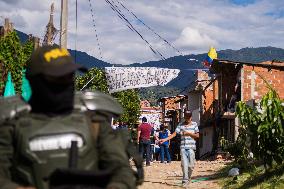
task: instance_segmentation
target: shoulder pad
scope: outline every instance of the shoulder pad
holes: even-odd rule
[[[30,112],[31,108],[31,106],[21,99],[21,97],[17,95],[18,96],[4,97],[0,97],[0,123],[4,121],[12,119],[15,117],[21,115],[19,114]]]
[[[123,109],[121,105],[112,97],[111,96],[98,91],[78,91],[80,92],[76,92],[75,99],[75,109],[80,109],[81,111],[85,111],[89,110],[94,111],[100,111],[107,112],[113,114],[117,116],[122,114],[123,113]]]

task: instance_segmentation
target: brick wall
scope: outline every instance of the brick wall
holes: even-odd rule
[[[212,89],[207,88],[204,92],[203,97],[203,114],[210,117],[213,113],[213,109],[214,95],[213,86]],[[212,86],[214,85],[212,84],[211,84]]]
[[[203,88],[207,86],[210,82],[210,79],[212,78],[209,77],[207,72],[201,70],[197,70],[197,83],[201,85]],[[212,85],[211,88],[212,90]]]
[[[201,124],[204,123],[213,117],[214,117],[214,101],[216,97],[215,95],[216,93],[216,88],[218,91],[217,81],[216,81],[213,83],[203,92],[202,97],[202,109],[203,111],[201,115]],[[197,80],[201,82],[197,82],[204,88],[211,82],[210,79],[212,79],[208,76],[207,72],[200,70],[198,70],[197,73]],[[217,87],[217,88],[212,86],[216,85]]]
[[[205,90],[203,94],[202,104],[204,112],[209,111],[211,104],[212,106],[213,100],[213,94],[214,96],[213,89],[213,84]],[[210,83],[210,79],[212,79],[208,76],[207,72],[200,70],[198,70],[197,73],[197,80],[199,81],[198,84],[200,84],[203,88],[203,89]]]
[[[269,70],[268,68],[244,65],[243,68],[243,91],[243,100],[245,101],[249,100],[253,98],[255,99],[259,99],[269,91],[265,82],[260,76],[262,76],[277,92],[281,99],[284,99],[284,71],[282,70],[283,71],[276,69],[271,69]]]
[[[165,103],[165,109],[167,110],[171,109],[169,110],[179,109],[180,107],[179,108],[179,103],[174,103],[177,101],[181,99],[183,97],[172,97],[170,98],[166,98]]]

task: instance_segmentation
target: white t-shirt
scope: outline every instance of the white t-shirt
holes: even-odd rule
[[[183,149],[191,149],[195,150],[196,148],[196,141],[192,138],[189,136],[181,135],[181,141],[180,148]],[[198,133],[199,131],[198,127],[196,122],[191,122],[191,124],[187,125],[182,125],[183,123],[180,125],[178,125],[175,131],[177,134],[181,134],[181,132],[185,131],[189,132]]]

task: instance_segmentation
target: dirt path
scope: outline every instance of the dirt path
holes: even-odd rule
[[[158,162],[154,162],[151,166],[145,168],[145,181],[142,186],[139,186],[138,189],[159,189],[178,188],[182,188],[181,180],[182,178],[181,164],[180,161],[176,161],[169,164],[162,164]],[[221,160],[216,161],[197,161],[194,170],[192,177],[192,181],[188,188],[201,189],[206,189],[208,188],[213,189],[222,188],[217,184],[217,180],[213,178],[216,176],[216,172],[224,166],[226,162]]]

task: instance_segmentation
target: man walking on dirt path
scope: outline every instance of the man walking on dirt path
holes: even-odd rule
[[[195,140],[199,138],[199,130],[196,122],[192,122],[192,112],[187,110],[184,114],[184,118],[185,120],[178,125],[174,133],[172,134],[168,137],[164,139],[161,139],[160,142],[163,143],[175,137],[177,133],[181,135],[180,154],[181,152],[181,165],[183,173],[183,178],[182,182],[184,187],[188,186],[193,170],[195,162],[195,158],[196,142]]]

